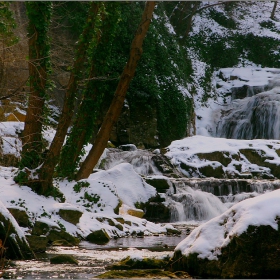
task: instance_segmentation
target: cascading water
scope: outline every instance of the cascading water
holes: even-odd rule
[[[102,164],[102,168],[108,169],[120,163],[126,162],[132,164],[136,172],[147,177],[147,179],[164,180],[168,190],[158,191],[166,193],[162,194],[165,199],[164,204],[170,209],[171,217],[170,222],[201,221],[206,221],[222,213],[234,204],[248,198],[254,197],[267,191],[271,191],[280,187],[280,180],[265,180],[243,179],[226,179],[204,178],[174,178],[169,174],[164,174],[167,176],[162,176],[154,161],[155,155],[152,151],[144,150],[122,151],[119,149],[108,149],[106,159]]]
[[[232,103],[223,108],[219,109],[219,113],[215,112],[215,115],[219,117],[216,128],[216,137],[223,137],[233,139],[280,139],[280,78],[279,77],[271,81],[267,87],[265,87],[271,89],[265,92],[258,93],[261,89],[261,87],[256,90],[248,90],[252,87],[247,88],[246,98],[233,100]],[[241,95],[237,95],[238,89],[232,91],[232,100]]]

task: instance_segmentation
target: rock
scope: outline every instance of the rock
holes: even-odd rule
[[[55,256],[51,258],[50,259],[50,263],[53,264],[73,264],[78,265],[78,262],[73,256],[69,255],[57,255],[59,256]]]
[[[34,253],[44,253],[46,251],[47,245],[47,237],[43,236],[27,235],[26,234],[26,239],[27,239],[30,246]]]
[[[254,198],[242,201],[234,205],[222,214],[212,219],[193,230],[189,236],[179,243],[175,249],[174,256],[170,264],[170,269],[178,270],[176,269],[184,270],[191,274],[204,278],[232,278],[241,279],[248,278],[253,279],[266,278],[279,278],[280,272],[280,222],[279,211],[280,189],[260,195]]]
[[[145,179],[146,183],[147,183],[152,186],[155,187],[158,193],[164,193],[169,189],[172,184],[169,180],[168,178],[148,177],[146,178]]]
[[[46,235],[51,229],[55,229],[60,230],[59,226],[51,225],[42,221],[38,220],[37,220],[34,225],[32,231],[31,235],[38,235],[36,236]]]
[[[123,145],[119,146],[120,149],[124,151],[133,151],[137,150],[137,147],[133,144],[125,144],[127,145]]]
[[[181,231],[175,228],[166,228],[167,234],[168,235],[175,235],[173,234],[177,235],[181,234]]]
[[[22,231],[14,218],[1,201],[0,203],[0,239],[3,246],[5,248],[4,253],[5,258],[14,259],[29,259],[36,258],[28,243]]]
[[[80,222],[79,221],[79,220],[83,213],[82,212],[78,210],[68,209],[60,209],[58,213],[61,218],[70,223],[75,225]]]
[[[165,271],[161,269],[149,269],[143,270],[137,269],[135,270],[113,270],[109,271],[97,276],[97,278],[104,279],[126,279],[130,278],[141,279],[176,279],[180,278],[185,279],[192,279],[188,273],[180,271],[181,272],[175,272]]]
[[[280,233],[269,226],[249,226],[248,230],[239,236],[234,236],[228,245],[221,250],[222,254],[215,260],[202,259],[197,257],[198,254],[191,254],[187,257],[182,255],[179,251],[176,251],[172,260],[172,270],[180,269],[186,271],[192,275],[196,275],[203,278],[235,278],[266,279],[279,278],[280,272],[280,262],[279,264],[280,253],[279,249],[280,243]],[[278,228],[280,225],[278,221]]]
[[[168,263],[169,259],[169,258],[158,259],[154,258],[146,258],[140,259],[128,257],[126,257],[126,258],[118,262],[113,264],[106,267],[106,269],[111,270],[119,270],[138,269],[161,269],[165,268]]]
[[[110,237],[106,230],[105,229],[102,229],[91,232],[86,238],[86,240],[92,243],[99,244],[97,245],[102,245],[108,243],[110,241]]]
[[[123,218],[121,217],[115,217],[114,219],[118,222],[122,224],[126,223],[125,222]]]
[[[18,222],[19,226],[24,227],[29,227],[30,225],[29,217],[26,212],[24,208],[21,209],[17,208],[8,208],[8,209],[15,219]]]
[[[63,242],[63,240],[67,241],[63,243],[67,244],[69,244],[64,246],[75,246],[79,244],[80,240],[77,238],[71,235],[65,231],[64,230],[60,230],[52,229],[47,235],[48,242],[51,243],[58,241]]]
[[[137,208],[133,209],[131,208],[127,210],[127,214],[128,214],[135,217],[142,218],[144,215],[144,211],[140,209],[135,209]]]

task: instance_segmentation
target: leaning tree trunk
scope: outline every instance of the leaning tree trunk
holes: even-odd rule
[[[110,137],[110,133],[118,118],[121,112],[127,91],[130,83],[132,79],[135,74],[136,67],[138,62],[141,57],[142,53],[142,48],[143,42],[149,27],[152,18],[155,5],[156,1],[150,1],[146,3],[145,8],[142,17],[141,21],[131,45],[130,55],[127,63],[120,78],[114,97],[108,111],[107,112],[105,118],[97,135],[93,147],[86,158],[77,174],[77,180],[83,179],[88,177],[97,163],[105,148]]]
[[[50,45],[47,33],[50,25],[51,9],[51,2],[27,2],[26,5],[29,22],[28,27],[29,39],[28,43],[29,47],[29,60],[28,62],[29,72],[30,92],[28,106],[22,140],[23,144],[21,166],[31,168],[35,168],[40,164],[43,146],[42,143],[42,135],[43,113],[46,96],[46,85],[48,77],[49,65],[49,49]],[[38,19],[38,13],[40,13],[40,19]]]
[[[52,142],[49,150],[47,154],[44,162],[39,172],[39,178],[43,194],[47,193],[48,189],[51,189],[52,187],[53,176],[55,167],[59,160],[59,157],[69,125],[70,125],[74,112],[75,100],[78,84],[86,59],[86,53],[91,42],[92,36],[95,29],[95,20],[98,15],[99,8],[101,4],[97,2],[92,2],[89,12],[87,23],[81,36],[78,44],[78,48],[76,54],[76,59],[73,66],[73,70],[70,76],[68,84],[66,90],[62,112],[59,121],[55,136]]]

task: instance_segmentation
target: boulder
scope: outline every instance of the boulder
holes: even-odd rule
[[[79,220],[83,213],[81,211],[72,209],[60,209],[58,213],[61,218],[70,223],[75,225],[80,222],[79,221]]]
[[[127,214],[135,217],[142,218],[144,215],[144,211],[141,209],[131,208],[127,210]]]
[[[19,226],[24,227],[29,227],[30,225],[29,217],[26,212],[24,208],[18,209],[20,208],[8,208],[8,209],[15,219],[18,222]]]
[[[280,235],[279,230],[275,230],[269,226],[249,226],[246,232],[245,232],[239,236],[234,236],[228,245],[224,248],[222,248],[220,257],[219,255],[217,260],[212,260],[199,258],[197,253],[191,254],[187,256],[182,255],[180,251],[176,251],[170,264],[170,270],[184,270],[191,274],[204,278],[218,278],[239,279],[243,279],[247,278],[252,279],[279,279],[280,271],[280,262],[279,264],[280,253],[279,249],[280,245]],[[280,223],[278,221],[278,227],[280,227]]]
[[[69,255],[58,255],[56,256],[55,256],[51,258],[50,259],[50,263],[53,264],[73,264],[78,265],[78,262],[73,256]]]
[[[26,238],[31,248],[34,253],[44,253],[46,251],[47,245],[47,237],[43,236],[27,235],[26,234]]]
[[[92,243],[98,244],[99,245],[103,245],[109,242],[110,241],[110,237],[106,230],[104,229],[99,229],[101,230],[92,231],[86,238],[86,240]]]
[[[46,222],[39,220],[37,220],[34,225],[32,231],[31,235],[35,235],[39,236],[48,234],[51,229],[55,229],[60,230],[59,226],[57,224],[57,226],[52,224],[52,225]]]
[[[66,245],[64,246],[75,246],[79,244],[80,240],[77,238],[71,235],[65,231],[64,230],[60,230],[52,229],[47,235],[48,242],[52,244],[54,242],[61,241],[59,242],[67,241],[63,243]]]
[[[5,258],[14,259],[29,259],[36,258],[28,243],[22,231],[14,218],[1,201],[0,203],[0,238],[2,246],[4,250],[4,254]]]
[[[222,214],[205,223],[193,230],[187,238],[179,243],[175,249],[174,255],[169,267],[172,270],[182,269],[193,275],[204,278],[234,278],[238,279],[243,278],[257,279],[262,278],[279,278],[280,272],[280,264],[279,260],[280,256],[280,189],[249,199],[247,199],[236,204]]]

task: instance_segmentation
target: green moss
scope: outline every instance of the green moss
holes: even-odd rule
[[[129,257],[127,257],[119,262],[112,265],[106,267],[106,269],[115,270],[121,270],[140,269],[164,269],[167,264],[169,260],[169,258],[160,259],[150,258],[137,259],[133,259]]]
[[[50,263],[53,264],[73,264],[78,265],[78,262],[73,256],[69,255],[57,255],[59,256],[55,256],[51,258],[50,259]]]
[[[165,271],[158,269],[150,269],[148,270],[133,270],[127,271],[115,270],[103,273],[103,274],[97,276],[97,278],[104,279],[120,279],[137,278],[141,278],[145,279],[149,278],[154,279],[168,279],[185,278],[183,279],[191,278],[188,273],[185,272],[173,273],[169,271]]]

